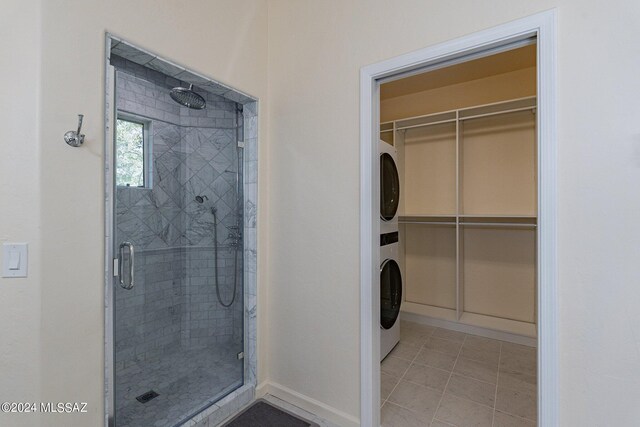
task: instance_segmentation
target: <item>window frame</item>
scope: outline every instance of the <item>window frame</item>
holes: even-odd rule
[[[118,111],[116,114],[116,128],[120,120],[138,124],[143,126],[143,140],[142,144],[143,156],[143,186],[120,185],[117,181],[117,146],[118,142],[117,135],[117,130],[114,134],[114,149],[115,161],[114,180],[116,187],[123,188],[153,189],[153,183],[152,132],[152,120],[145,117],[129,113]]]

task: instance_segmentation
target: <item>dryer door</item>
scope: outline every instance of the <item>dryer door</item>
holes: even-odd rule
[[[387,259],[382,264],[380,270],[380,301],[381,305],[380,310],[380,324],[383,329],[390,329],[395,323],[399,315],[402,297],[402,280],[399,266],[395,260]]]
[[[395,216],[399,205],[400,187],[400,183],[398,171],[395,162],[390,154],[384,152],[380,157],[380,216],[385,221],[391,221]]]

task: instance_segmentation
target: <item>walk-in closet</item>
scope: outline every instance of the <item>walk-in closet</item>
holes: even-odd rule
[[[427,72],[410,75],[380,85],[380,153],[394,153],[399,186],[397,222],[397,257],[402,285],[399,342],[390,352],[384,348],[381,369],[382,425],[500,425],[535,426],[537,409],[537,273],[538,197],[536,45],[534,40],[528,44]],[[381,158],[381,200],[394,201],[388,173]],[[391,300],[388,281],[381,275],[381,308]],[[381,224],[381,243],[388,237],[386,221]],[[381,245],[381,263],[393,256]],[[390,331],[381,329],[381,342],[386,343]]]
[[[399,211],[401,263],[404,273],[403,312],[536,338],[536,260],[537,194],[535,64],[535,45],[502,54],[505,58],[488,57],[483,64],[462,64],[457,71],[448,70],[439,76],[416,76],[413,83],[404,81],[405,92],[412,83],[415,88],[434,80],[453,83],[381,101],[381,138],[397,148],[401,195]],[[499,94],[492,91],[499,85]],[[473,80],[460,81],[467,76]],[[394,119],[384,121],[385,115]]]

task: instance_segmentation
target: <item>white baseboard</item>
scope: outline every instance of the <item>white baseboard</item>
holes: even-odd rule
[[[400,317],[403,320],[442,328],[470,334],[514,343],[534,347],[538,346],[536,338],[529,337],[491,329],[442,319],[438,319],[413,313],[401,312]]]
[[[257,399],[264,397],[267,393],[268,395],[269,382],[266,380],[256,386],[256,390],[255,395],[256,399]]]
[[[315,415],[340,426],[349,427],[360,427],[359,420],[353,416],[339,410],[307,396],[281,385],[273,382],[262,382],[256,389],[256,393],[257,397],[261,397],[267,394],[274,396]]]

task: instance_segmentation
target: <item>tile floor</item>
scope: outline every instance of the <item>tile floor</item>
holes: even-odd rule
[[[237,360],[238,344],[221,344],[214,347],[175,352],[161,355],[156,359],[148,360],[135,364],[118,372],[116,379],[116,421],[118,426],[131,426],[160,427],[175,424],[185,420],[242,385],[243,381],[243,360]],[[155,390],[159,396],[144,404],[138,402],[135,397],[149,390]]]
[[[401,341],[381,365],[381,426],[386,427],[467,427],[535,427],[537,410],[536,349],[520,345],[403,321],[401,325]]]

